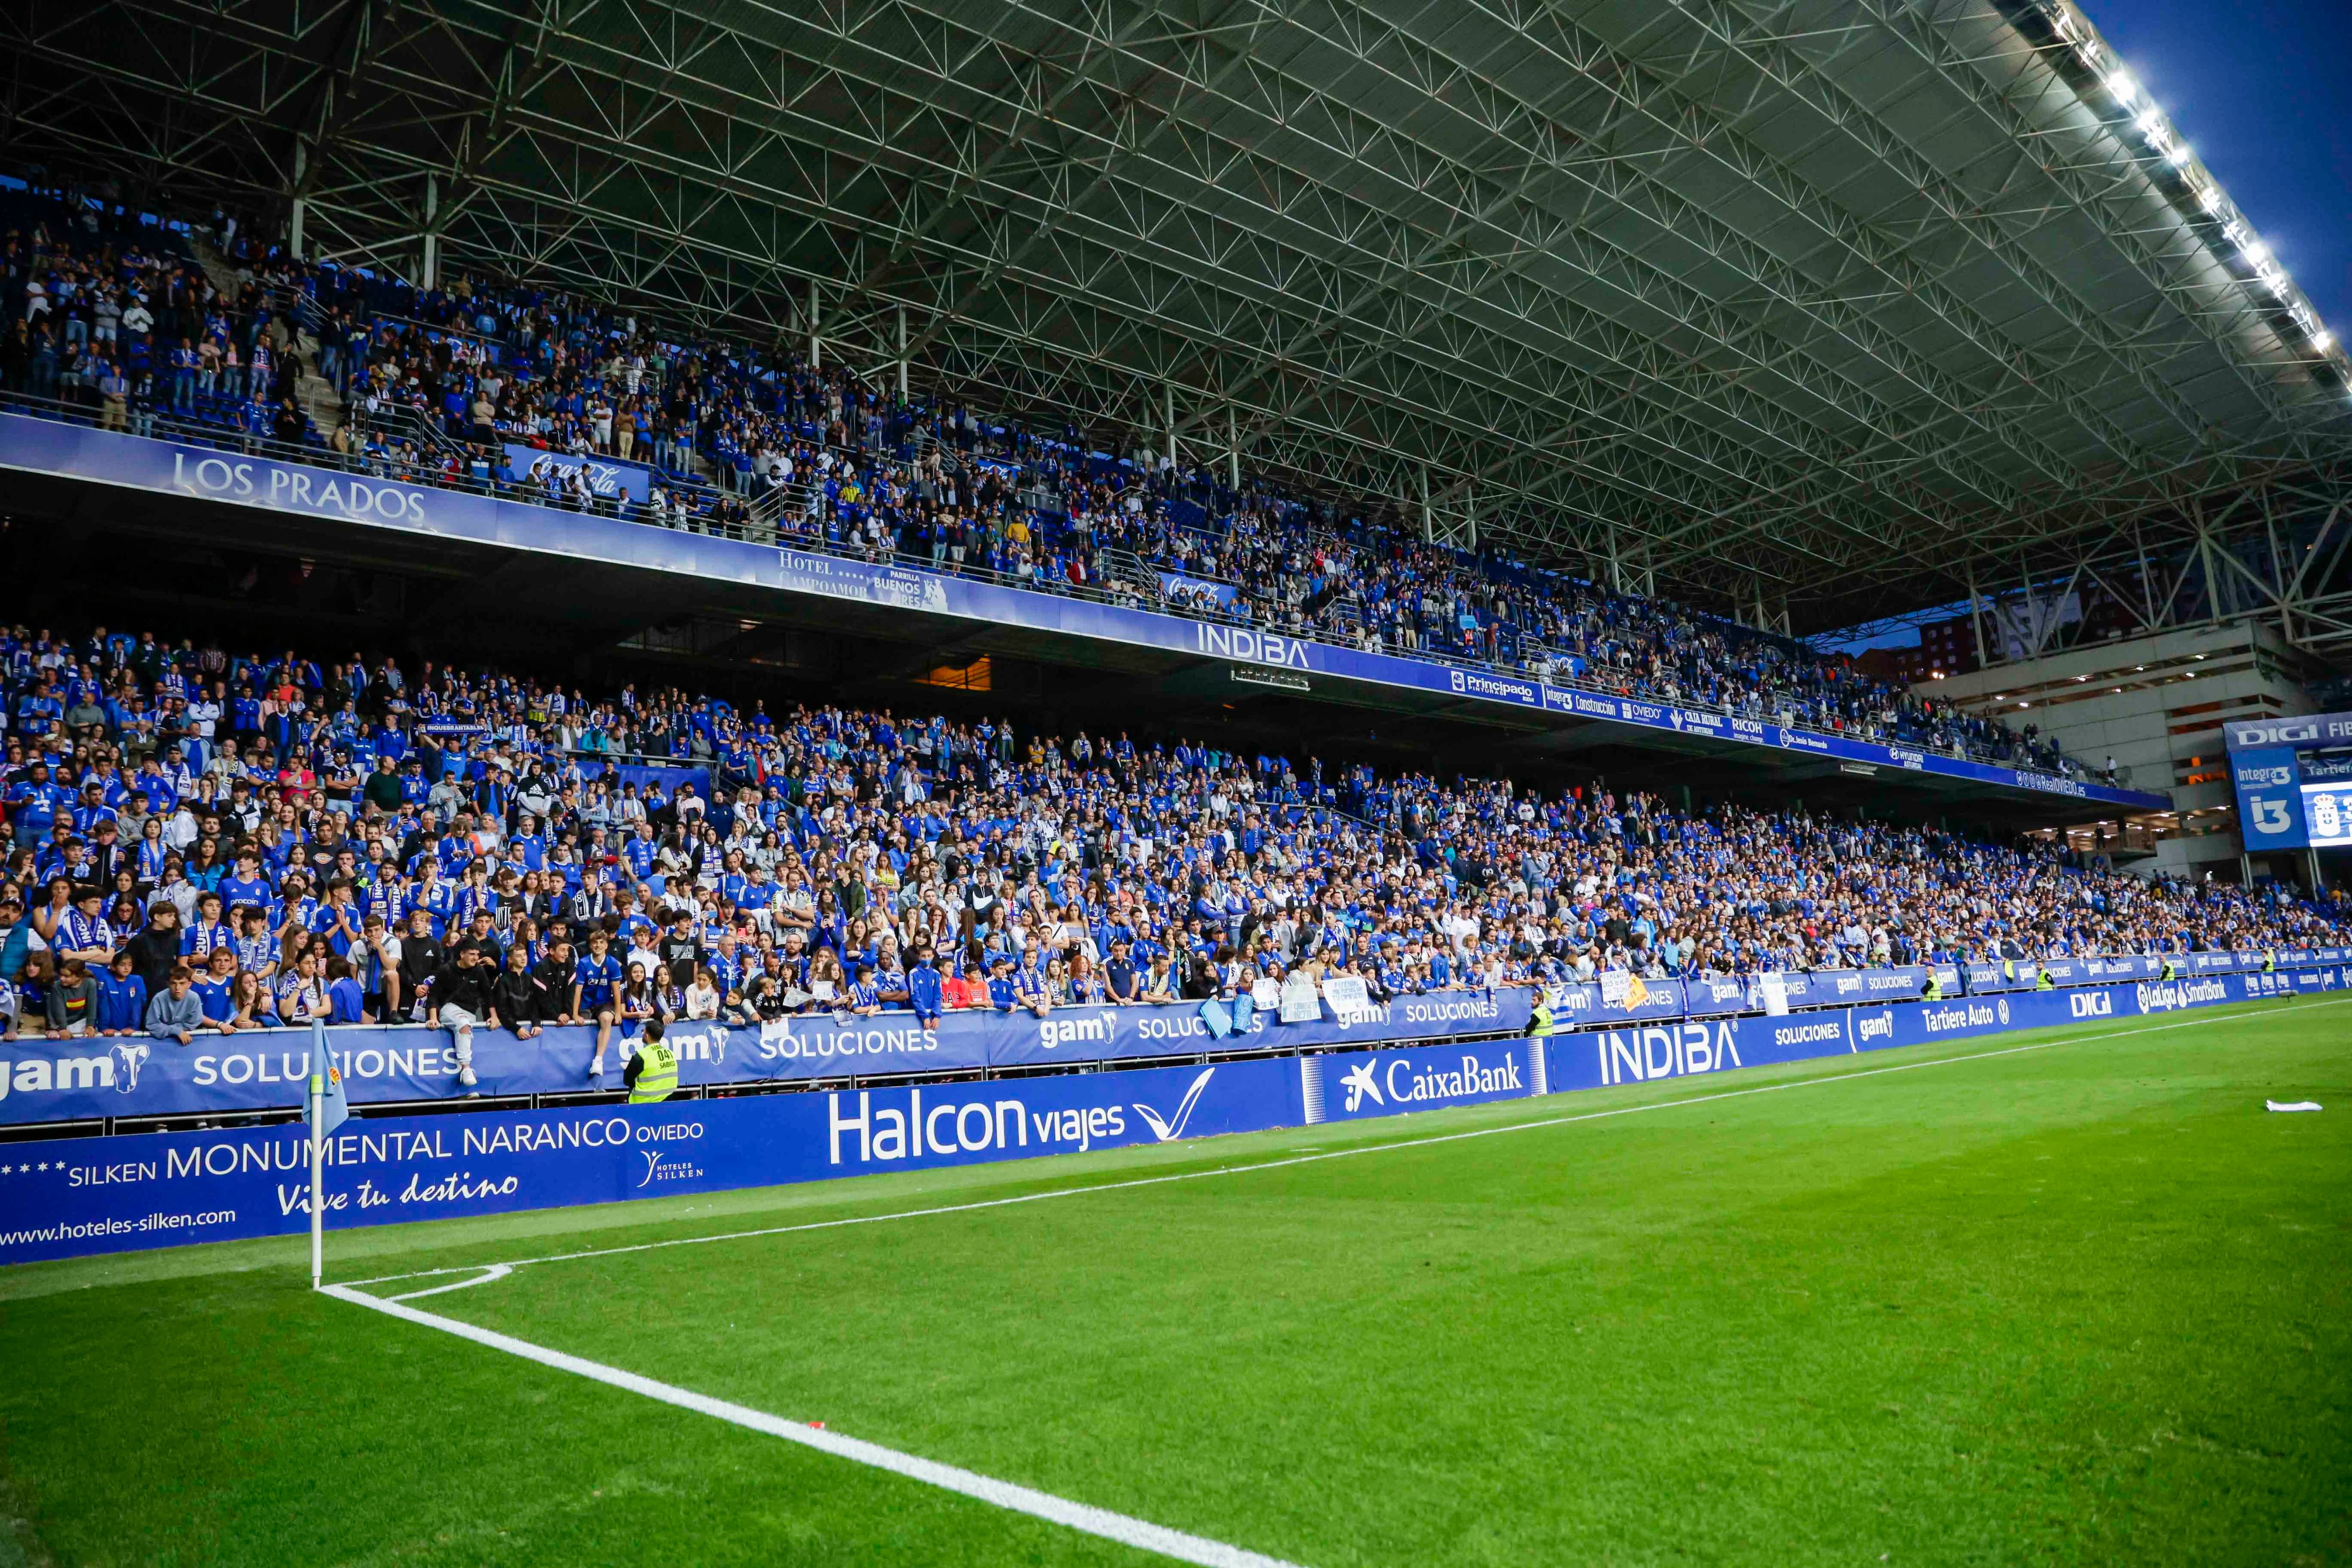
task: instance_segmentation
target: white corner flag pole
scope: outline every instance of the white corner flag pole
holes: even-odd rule
[[[315,1047],[309,1082],[310,1118],[310,1258],[313,1289],[318,1289],[322,1283],[323,1258],[323,1105],[325,1077],[316,1069],[319,1065]]]

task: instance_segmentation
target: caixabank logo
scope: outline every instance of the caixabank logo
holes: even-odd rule
[[[1334,1060],[1340,1072],[1339,1113],[1348,1116],[1374,1116],[1525,1095],[1528,1090],[1521,1053],[1526,1047],[1515,1044],[1454,1050],[1409,1049]]]

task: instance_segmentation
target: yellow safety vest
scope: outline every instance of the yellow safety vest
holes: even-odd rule
[[[1554,1023],[1552,1012],[1548,1004],[1539,1004],[1532,1010],[1529,1037],[1546,1037],[1554,1032]]]
[[[1941,999],[1942,992],[1939,979],[1932,968],[1922,991],[1922,999],[1929,1001],[1937,1001]]]
[[[2164,959],[2159,978],[2164,981],[2170,981],[2177,978],[2177,970],[2172,959],[2168,956]]]
[[[2035,989],[2040,992],[2056,988],[2054,980],[2046,968],[2038,968],[2038,975]]]
[[[665,1100],[674,1093],[677,1086],[677,1057],[669,1046],[664,1041],[640,1041],[637,1052],[641,1063],[638,1076],[630,1092],[630,1103],[646,1103]]]

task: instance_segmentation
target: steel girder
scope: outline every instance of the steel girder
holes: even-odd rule
[[[0,24],[18,62],[8,103],[14,155],[131,173],[189,196],[303,197],[320,248],[397,266],[426,225],[417,195],[427,174],[447,184],[431,224],[450,263],[543,280],[759,335],[808,337],[870,369],[893,361],[904,310],[919,362],[1048,410],[1124,411],[1149,431],[1172,388],[1182,437],[1215,449],[1234,422],[1254,463],[1406,504],[1423,474],[1464,526],[1538,555],[1642,561],[1672,592],[1747,605],[1760,576],[1822,616],[1933,592],[1974,556],[2063,546],[2165,504],[2285,472],[2333,473],[2347,439],[2288,368],[2257,352],[2226,272],[2151,231],[2145,181],[2091,113],[1985,0],[1844,0],[1342,5],[1339,0],[1041,0],[992,7],[543,0],[525,13],[468,0],[36,3]],[[2045,236],[2063,222],[2105,258],[2087,283],[2054,261]]]

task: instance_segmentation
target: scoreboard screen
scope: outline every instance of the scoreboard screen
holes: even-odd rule
[[[2300,789],[2308,843],[2322,847],[2352,844],[2352,778],[2340,781],[2302,784]]]

